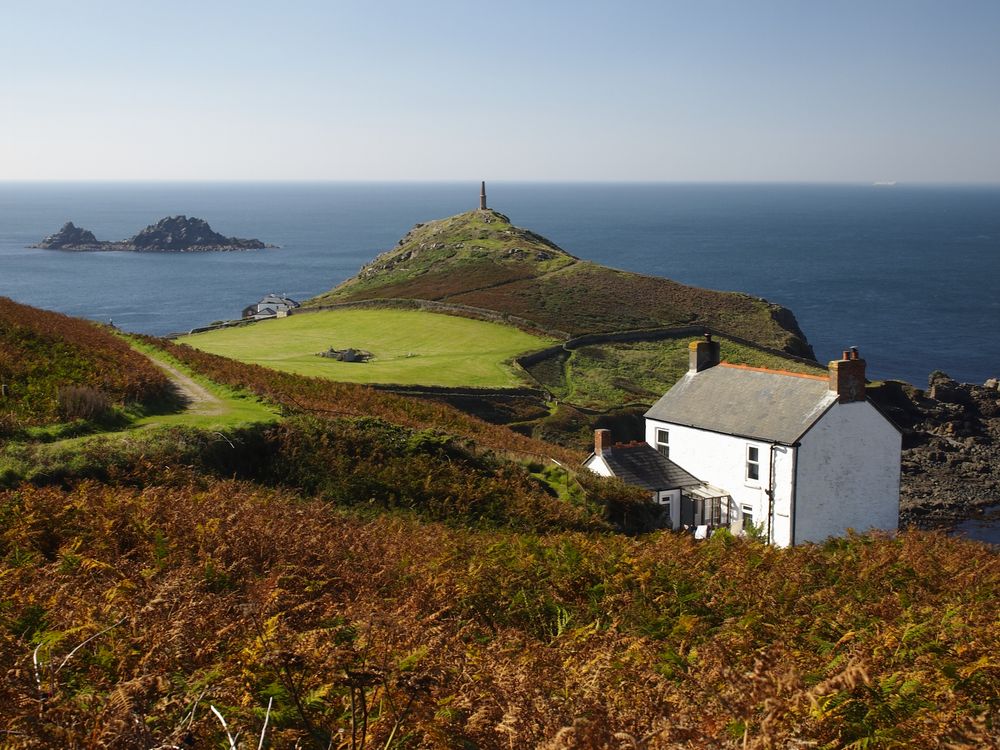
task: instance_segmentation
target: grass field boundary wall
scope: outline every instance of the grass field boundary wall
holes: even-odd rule
[[[530,333],[539,334],[561,339],[569,339],[571,334],[564,331],[547,328],[535,322],[521,317],[483,308],[428,300],[403,298],[388,298],[372,300],[359,300],[298,309],[288,311],[289,316],[345,309],[367,308],[372,309],[410,309],[447,314],[501,324],[510,325]],[[261,321],[251,319],[240,319],[195,328],[185,332],[170,333],[162,338],[170,339],[227,328],[253,324]]]
[[[401,395],[424,396],[487,396],[493,398],[550,398],[548,391],[542,388],[527,387],[499,388],[482,387],[401,385],[388,383],[365,384],[374,389],[396,393]]]
[[[244,319],[227,321],[206,326],[197,327],[183,332],[172,332],[162,337],[171,340],[185,336],[227,328],[249,325],[260,321],[250,318]]]

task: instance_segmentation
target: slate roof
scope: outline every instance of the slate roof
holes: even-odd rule
[[[615,444],[610,450],[605,452],[602,457],[616,476],[628,484],[638,486],[649,491],[666,490],[703,484],[699,480],[646,443]]]
[[[298,307],[299,303],[289,298],[280,295],[272,294],[266,294],[258,304],[259,305],[284,305],[293,308]]]
[[[816,422],[837,399],[837,394],[829,389],[827,377],[806,376],[730,365],[723,363],[696,373],[688,372],[645,413],[646,418],[728,434],[792,445]]]

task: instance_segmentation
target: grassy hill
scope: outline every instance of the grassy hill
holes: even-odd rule
[[[490,387],[509,387],[523,385],[524,381],[511,367],[510,360],[517,355],[551,345],[555,340],[535,336],[512,327],[495,323],[416,310],[368,309],[345,309],[305,314],[183,337],[177,341],[208,352],[297,374],[328,378],[344,382]],[[365,363],[342,362],[317,355],[331,347],[341,350],[349,347],[369,351],[374,357]]]
[[[621,271],[580,260],[535,233],[513,226],[507,217],[493,210],[478,210],[415,226],[394,249],[378,256],[355,276],[327,293],[307,301],[306,306],[320,306],[347,301],[399,298],[434,300],[483,308],[526,318],[547,329],[571,334],[694,324],[712,326],[761,344],[811,358],[812,352],[790,311],[746,294],[714,291],[687,286],[667,279]]]

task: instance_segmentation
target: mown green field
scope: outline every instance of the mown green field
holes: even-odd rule
[[[509,362],[518,354],[551,345],[554,340],[532,335],[509,326],[430,312],[411,310],[351,309],[318,312],[182,337],[177,341],[208,352],[297,374],[323,377],[345,382],[492,387],[510,387],[524,384]],[[364,363],[347,363],[317,356],[331,347],[338,349],[353,348],[371,352],[374,358]]]

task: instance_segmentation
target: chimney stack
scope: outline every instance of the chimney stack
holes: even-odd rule
[[[594,451],[595,455],[600,456],[610,451],[612,444],[612,435],[610,430],[606,429],[596,429],[594,432]]]
[[[720,363],[720,346],[719,342],[713,341],[711,333],[705,332],[703,340],[692,341],[689,345],[689,372],[699,372],[712,367]]]
[[[843,351],[841,359],[829,362],[829,389],[838,394],[838,402],[842,404],[866,400],[866,361],[860,358],[857,346]]]
[[[480,206],[480,210],[487,210],[486,194],[485,181],[481,181]]]

